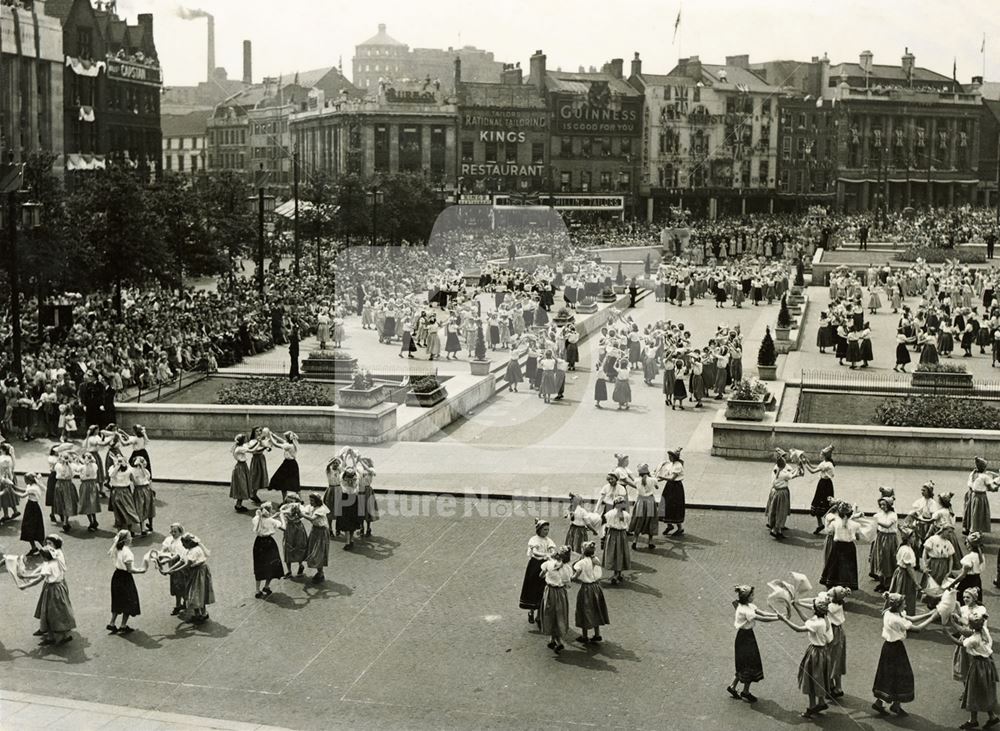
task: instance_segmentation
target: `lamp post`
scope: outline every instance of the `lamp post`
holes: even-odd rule
[[[293,153],[293,187],[294,209],[294,274],[297,280],[300,275],[300,266],[301,250],[299,228],[299,161],[298,144],[296,143]]]
[[[257,195],[250,198],[251,204],[256,203],[258,222],[257,271],[258,291],[263,295],[265,286],[264,252],[265,248],[265,214],[274,211],[274,197],[266,194],[267,174],[264,170],[263,162],[261,163],[258,172],[255,183],[258,191]]]
[[[368,198],[372,208],[372,223],[371,246],[376,246],[377,238],[377,214],[378,204],[384,201],[384,195],[380,185],[376,182],[368,191]]]
[[[0,205],[0,230],[6,231],[7,261],[10,295],[10,309],[12,324],[12,361],[13,369],[19,383],[23,383],[23,373],[21,339],[20,294],[18,240],[18,218],[21,217],[21,225],[25,230],[39,226],[40,204],[28,201],[18,204],[18,194],[22,188],[24,173],[24,165],[11,162],[5,165],[0,165],[0,194],[4,195],[3,205]]]

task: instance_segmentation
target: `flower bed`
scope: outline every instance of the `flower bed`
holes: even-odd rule
[[[926,396],[917,396],[900,399],[888,399],[877,407],[876,414],[879,423],[886,426],[989,430],[1000,430],[1000,411],[979,400],[963,398]]]
[[[960,363],[955,364],[940,362],[938,363],[926,363],[918,364],[914,371],[918,373],[938,373],[961,374],[967,373],[967,369],[965,365]]]
[[[917,246],[912,246],[897,253],[894,258],[899,261],[914,262],[920,259],[930,264],[938,264],[956,260],[963,264],[974,264],[985,263],[985,254],[977,250],[971,250],[967,248],[948,248]]]
[[[218,392],[216,398],[217,403],[225,405],[309,406],[332,406],[333,402],[324,388],[305,381],[292,381],[284,379],[245,379],[224,385]]]

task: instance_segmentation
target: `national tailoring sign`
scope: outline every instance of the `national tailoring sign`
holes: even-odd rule
[[[526,132],[537,131],[542,132],[548,129],[549,123],[547,111],[543,110],[530,110],[508,109],[489,107],[464,108],[461,113],[461,124],[464,129],[499,130],[507,132]]]
[[[599,97],[595,100],[594,95],[560,96],[556,102],[554,122],[555,132],[561,134],[575,134],[621,136],[640,136],[642,116],[642,97],[630,98],[608,99]]]

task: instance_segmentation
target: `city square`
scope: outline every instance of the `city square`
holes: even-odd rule
[[[958,25],[938,6],[907,22],[890,3],[828,11],[788,4],[749,9],[730,2],[591,10],[605,28],[536,7],[543,32],[490,10],[434,2],[320,10],[207,0],[203,9],[157,0],[0,0],[0,556],[0,729],[145,729],[836,728],[987,729],[1000,724],[990,613],[1000,591],[1000,545],[994,536],[1000,486],[1000,272],[1000,72],[992,49],[1000,24],[986,3],[972,3]],[[751,24],[775,29],[776,40],[736,35]],[[851,25],[866,12],[881,25]]]

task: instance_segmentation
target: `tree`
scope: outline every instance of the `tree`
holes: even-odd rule
[[[365,185],[359,176],[353,174],[344,177],[340,180],[336,190],[335,200],[339,209],[337,213],[335,230],[338,236],[349,243],[356,237],[365,237],[370,231],[371,222],[369,211],[367,207],[367,193]]]
[[[242,177],[230,171],[204,175],[199,181],[197,194],[203,199],[202,212],[206,234],[212,240],[217,251],[225,253],[230,273],[234,274],[236,258],[242,255],[248,242],[256,240],[257,230],[254,209],[250,205],[251,189]]]
[[[20,269],[23,286],[27,289],[34,288],[40,299],[53,289],[84,289],[90,273],[80,269],[81,260],[75,247],[70,245],[69,231],[67,226],[66,193],[60,178],[51,173],[55,156],[48,153],[35,153],[28,158],[25,168],[24,186],[28,191],[27,199],[40,205],[38,227],[30,230],[22,230],[18,238]]]
[[[130,169],[114,166],[83,179],[67,200],[67,216],[75,230],[77,245],[88,261],[93,283],[99,288],[114,287],[116,310],[121,317],[121,290],[123,283],[141,285],[153,280],[168,282],[174,266],[171,255],[164,243],[164,222],[153,204],[150,193]]]
[[[758,351],[757,362],[759,366],[775,366],[777,355],[774,342],[771,335],[770,328],[767,326],[765,334]]]
[[[227,270],[228,253],[208,231],[208,218],[205,203],[188,181],[179,175],[168,174],[151,191],[152,203],[157,214],[163,223],[163,234],[165,246],[173,259],[176,284],[182,286],[184,276],[216,275]]]
[[[424,244],[428,241],[439,210],[439,206],[436,195],[423,176],[410,173],[401,173],[388,176],[382,180],[380,187],[383,193],[383,202],[379,204],[378,224],[381,235],[397,245],[403,241]]]
[[[480,361],[485,361],[487,355],[484,336],[482,323],[480,321],[477,326],[475,345],[475,360]]]
[[[777,319],[777,325],[781,328],[790,328],[791,324],[791,317],[787,305],[787,296],[783,295],[781,300],[780,307]]]
[[[621,261],[619,262],[616,273],[615,278],[615,284],[619,286],[624,286],[624,278]]]

